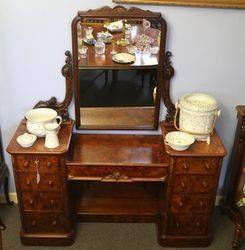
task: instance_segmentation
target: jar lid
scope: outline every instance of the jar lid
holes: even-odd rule
[[[193,111],[200,112],[204,112],[216,110],[218,107],[218,103],[216,99],[210,95],[202,93],[190,93],[181,97],[179,101],[179,106],[180,108],[184,108]]]

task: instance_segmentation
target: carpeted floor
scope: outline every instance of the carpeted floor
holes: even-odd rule
[[[166,249],[158,245],[156,237],[156,229],[154,224],[123,224],[107,223],[109,224],[101,223],[86,223],[78,224],[76,240],[72,246],[68,247],[32,247],[22,246],[19,239],[19,233],[20,223],[17,205],[12,206],[0,204],[0,214],[2,219],[8,228],[3,233],[3,250],[58,250],[62,249],[73,250],[145,250],[161,250]],[[224,250],[230,250],[234,230],[232,225],[228,218],[224,215],[221,215],[219,209],[216,209],[214,223],[214,240],[212,244],[209,248],[200,248],[201,249]],[[198,248],[184,248],[187,250],[197,250]],[[168,248],[171,250],[175,250],[178,248]]]

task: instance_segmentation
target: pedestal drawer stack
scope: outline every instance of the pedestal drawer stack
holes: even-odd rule
[[[169,234],[184,235],[201,235],[208,234],[209,232],[208,228],[210,220],[210,216],[212,212],[215,200],[216,191],[221,164],[221,160],[217,158],[206,158],[176,157],[174,160],[173,172],[174,172],[170,185],[171,199],[170,214],[171,212],[170,221],[167,229]]]
[[[20,234],[22,243],[26,245],[69,245],[73,243],[73,238],[74,234],[71,223],[71,209],[69,205],[68,189],[66,179],[66,170],[65,159],[69,144],[72,130],[72,123],[62,126],[59,133],[60,146],[52,150],[44,148],[44,138],[38,138],[33,147],[27,148],[23,148],[15,142],[16,137],[26,131],[26,127],[23,121],[19,127],[15,135],[7,149],[12,156],[13,167],[15,182],[19,205],[21,222],[21,230]]]
[[[169,180],[167,187],[166,212],[165,227],[159,235],[159,243],[164,246],[183,247],[194,247],[209,246],[212,241],[212,234],[211,230],[212,224],[212,216],[214,208],[221,167],[223,158],[227,153],[216,131],[211,135],[211,143],[197,141],[188,149],[184,151],[176,151],[165,144],[166,153],[170,156]],[[161,123],[161,126],[164,138],[166,134],[174,129],[173,124],[165,121]]]

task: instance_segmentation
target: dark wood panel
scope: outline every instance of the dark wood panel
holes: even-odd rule
[[[205,214],[199,215],[188,215],[172,214],[170,218],[170,225],[168,231],[169,234],[186,235],[204,235],[207,229],[207,225],[208,219]]]
[[[60,191],[62,186],[61,184],[60,177],[56,175],[50,174],[40,174],[40,181],[38,182],[36,174],[27,174],[19,173],[18,176],[21,190],[24,191]]]
[[[68,180],[99,180],[103,182],[123,182],[146,181],[167,181],[167,169],[163,167],[158,166],[154,167],[144,166],[115,166],[93,165],[82,166],[76,165],[68,165],[67,170]]]
[[[36,193],[32,192],[22,192],[21,194],[23,203],[23,207],[25,211],[29,210],[42,211],[60,211],[64,210],[64,202],[62,197],[60,193],[58,192],[40,192]]]
[[[38,155],[34,156],[24,156],[20,155],[22,156],[18,156],[15,158],[16,160],[17,171],[19,172],[36,173],[38,169],[39,174],[40,173],[56,173],[60,170],[58,169],[59,163],[59,158],[56,156],[42,156]]]
[[[220,159],[218,158],[211,158],[205,157],[207,158],[201,157],[196,158],[194,157],[178,157],[176,161],[176,168],[175,170],[176,174],[217,174],[218,171],[219,173],[220,166],[219,161],[220,163]]]
[[[217,183],[217,177],[212,175],[177,175],[174,177],[173,188],[173,193],[208,193],[212,194],[215,192]]]
[[[11,154],[48,154],[46,155],[53,154],[63,154],[67,152],[69,147],[74,122],[71,120],[66,121],[68,122],[63,122],[59,131],[58,135],[60,144],[57,148],[53,149],[47,149],[44,145],[44,138],[38,138],[37,140],[32,147],[26,148],[21,147],[16,141],[16,139],[18,136],[27,132],[26,125],[26,121],[23,119],[20,124],[16,131],[7,148],[7,152]]]
[[[213,199],[212,195],[200,194],[193,195],[179,194],[175,194],[171,195],[171,202],[170,200],[171,206],[171,212],[174,213],[208,213],[213,207]]]
[[[172,148],[167,145],[165,145],[166,152],[170,155],[173,156],[181,156],[186,157],[191,156],[191,157],[195,156],[210,157],[224,157],[227,153],[225,148],[216,130],[214,130],[212,135],[211,136],[211,142],[212,143],[208,144],[205,142],[197,141],[193,144],[192,144],[188,150],[180,151],[173,150]],[[165,135],[169,132],[176,130],[174,127],[173,122],[166,121],[162,121],[160,124],[162,132],[163,138],[165,138]]]
[[[67,233],[69,230],[69,225],[67,224],[67,220],[64,214],[60,213],[32,212],[25,212],[23,217],[24,219],[24,229],[26,233]]]
[[[67,165],[102,165],[126,166],[124,165],[133,166],[168,166],[169,156],[165,152],[161,135],[124,135],[92,134],[90,135],[74,134],[72,140],[72,145],[69,157],[67,161]]]

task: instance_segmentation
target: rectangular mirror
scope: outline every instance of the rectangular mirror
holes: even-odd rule
[[[156,18],[140,18],[128,15],[126,19],[124,16],[109,17],[97,16],[87,17],[84,12],[73,27],[73,45],[75,66],[74,75],[75,91],[76,123],[78,129],[144,129],[148,130],[157,129],[159,116],[160,90],[163,77],[162,63],[160,59],[160,51],[164,51],[165,45],[165,41],[163,38],[165,34],[165,30],[161,22]]]

